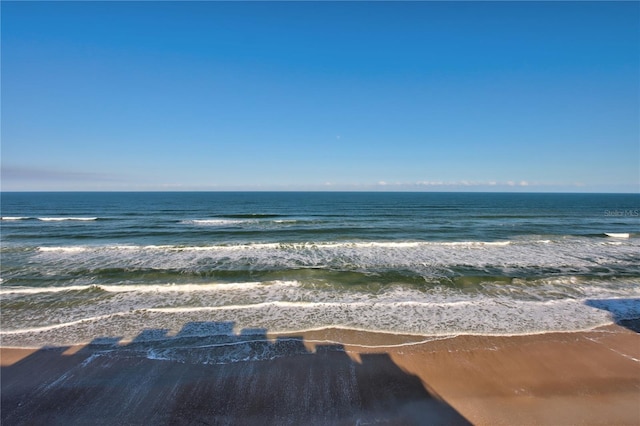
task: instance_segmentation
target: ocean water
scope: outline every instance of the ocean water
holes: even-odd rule
[[[438,337],[465,334],[508,335],[589,329],[621,320],[640,317],[640,194],[376,193],[255,193],[2,193],[0,296],[2,345],[10,346],[66,345],[108,339],[160,340],[175,336],[197,339],[256,330],[263,332],[296,332],[334,327]]]

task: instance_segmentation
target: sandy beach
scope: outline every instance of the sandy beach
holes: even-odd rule
[[[371,424],[629,424],[640,424],[640,337],[636,321],[582,332],[503,337],[487,336],[462,336],[436,339],[335,329],[309,332],[297,336],[242,333],[232,342],[181,351],[164,343],[119,342],[116,346],[103,344],[70,347],[34,349],[2,348],[2,424]]]

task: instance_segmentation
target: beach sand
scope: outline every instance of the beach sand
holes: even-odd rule
[[[489,425],[640,424],[640,336],[637,321],[581,332],[502,337],[471,336],[431,339],[336,329],[308,332],[296,336],[262,334],[261,338],[239,339],[233,342],[181,351],[165,344],[122,342],[117,346],[94,345],[39,349],[1,348],[1,419],[3,425],[30,424],[293,424],[484,424]]]

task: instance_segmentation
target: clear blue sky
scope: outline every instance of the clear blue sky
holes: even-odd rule
[[[640,191],[640,2],[430,2],[230,3],[208,2],[2,2],[2,135],[2,190],[353,190]]]

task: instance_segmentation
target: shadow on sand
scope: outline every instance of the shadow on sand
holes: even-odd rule
[[[271,424],[275,425],[344,424],[469,424],[467,420],[446,403],[427,391],[419,378],[404,371],[396,365],[388,354],[361,354],[358,361],[352,360],[342,345],[319,345],[310,351],[301,337],[281,337],[271,341],[263,329],[246,329],[237,334],[233,333],[233,323],[204,322],[187,324],[176,336],[167,336],[167,330],[144,330],[129,344],[121,344],[119,338],[99,338],[75,353],[66,348],[41,349],[11,366],[1,368],[2,425],[31,424],[151,424],[156,425]]]
[[[615,323],[631,330],[637,333],[640,333],[640,318],[632,318],[631,312],[632,313],[638,312],[638,308],[640,305],[640,298],[628,298],[624,299],[602,299],[586,300],[586,305],[610,312]]]

